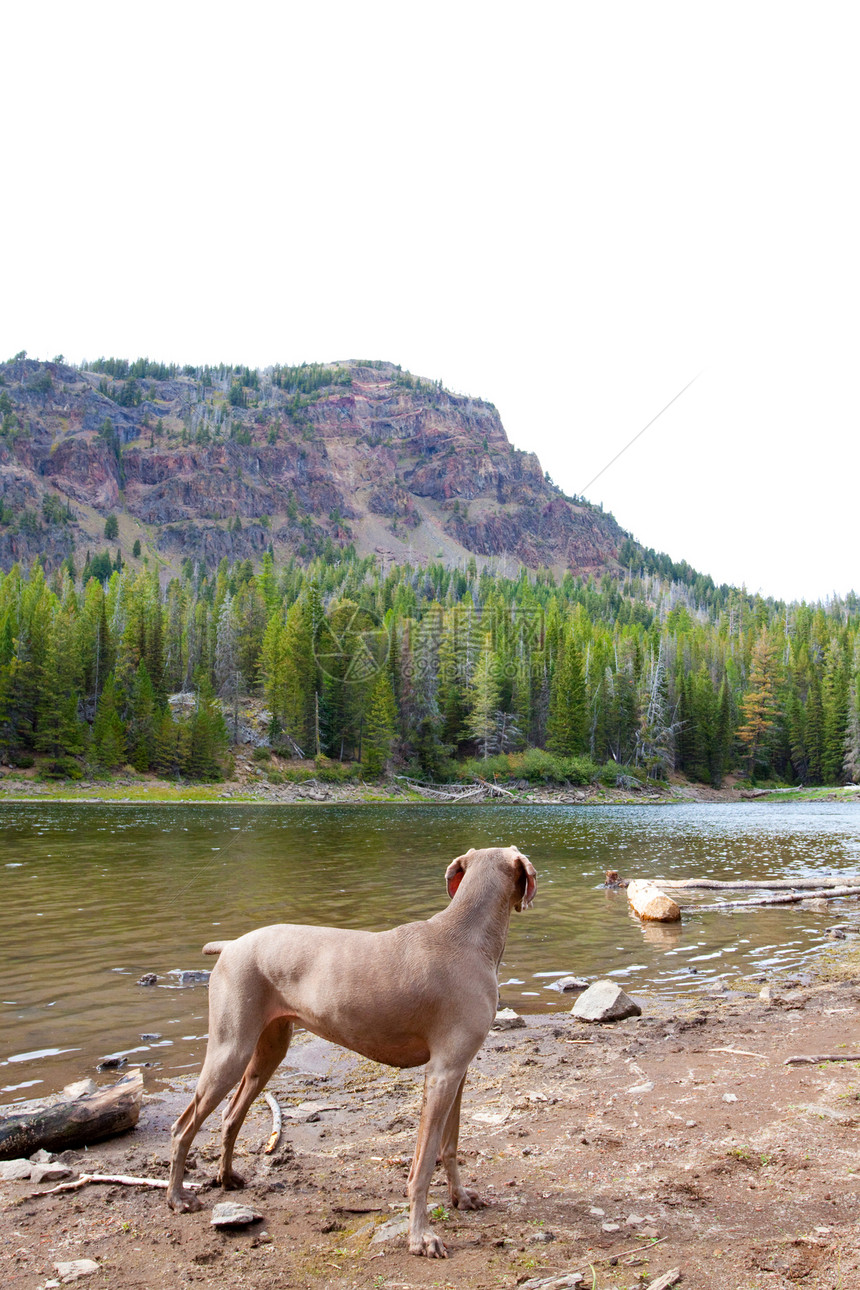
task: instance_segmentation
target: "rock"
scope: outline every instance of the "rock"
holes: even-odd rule
[[[388,1220],[376,1228],[371,1239],[371,1244],[378,1244],[404,1236],[408,1233],[409,1220],[407,1215],[403,1217]]]
[[[555,1234],[547,1230],[539,1230],[529,1235],[527,1239],[529,1243],[540,1244],[548,1244],[556,1239]]]
[[[526,1023],[523,1017],[517,1014],[511,1009],[502,1009],[497,1011],[495,1020],[490,1029],[496,1031],[510,1030],[525,1027]]]
[[[615,1233],[621,1229],[621,1225],[616,1222],[606,1222],[602,1224],[602,1231],[607,1234]]]
[[[773,991],[771,985],[765,985],[759,993],[759,999],[767,1004],[773,1001]]]
[[[174,969],[169,972],[168,975],[176,978],[178,984],[184,986],[202,983],[208,983],[211,973],[207,970],[186,970]]]
[[[580,991],[588,988],[589,982],[585,979],[574,976],[564,976],[551,983],[548,988],[564,993]]]
[[[156,973],[150,973],[143,974],[135,983],[139,986],[154,986],[157,982],[158,978]]]
[[[706,988],[713,993],[724,993],[727,991],[727,987],[722,978],[716,978],[712,981],[708,982]]]
[[[626,1225],[632,1227],[636,1227],[645,1222],[645,1217],[634,1214],[630,1214],[625,1221]]]
[[[92,1260],[84,1258],[67,1262],[56,1262],[54,1266],[62,1283],[69,1283],[93,1274],[99,1271],[99,1264]]]
[[[649,1290],[670,1290],[680,1279],[682,1270],[678,1267],[665,1273],[655,1280],[649,1283]]]
[[[651,1092],[654,1088],[654,1081],[648,1081],[638,1085],[637,1085],[626,1090],[627,1094],[635,1096],[645,1094]]]
[[[32,1167],[31,1180],[34,1184],[55,1183],[71,1177],[73,1172],[70,1168],[59,1162],[53,1163],[37,1164]]]
[[[597,1207],[593,1207],[588,1210],[590,1216],[595,1217],[601,1218],[605,1217],[605,1211],[601,1208]]]
[[[635,913],[644,921],[677,922],[682,918],[679,905],[651,881],[637,879],[629,882],[627,889],[628,900]]]
[[[144,1033],[139,1036],[140,1040],[144,1042],[151,1041],[159,1041],[163,1036],[159,1033]]]
[[[547,1278],[535,1278],[525,1281],[521,1286],[520,1290],[564,1290],[568,1287],[577,1287],[583,1284],[584,1280],[582,1274],[575,1272],[558,1276],[551,1276]]]
[[[723,1102],[728,1104],[735,1103],[739,1100],[736,1094],[731,1093],[727,1093],[722,1096]]]
[[[800,907],[811,912],[825,913],[829,912],[829,905],[825,898],[810,898],[800,901]]]
[[[33,1167],[29,1161],[23,1158],[0,1161],[0,1181],[6,1182],[19,1181],[30,1179]]]
[[[116,1069],[121,1069],[127,1065],[128,1061],[127,1057],[122,1055],[110,1055],[103,1058],[97,1066],[97,1071],[102,1071]]]
[[[633,1000],[613,981],[603,980],[594,983],[578,998],[571,1010],[572,1014],[582,1020],[594,1022],[613,1021],[641,1015],[641,1007]]]
[[[209,1224],[216,1227],[237,1227],[248,1226],[263,1219],[263,1215],[249,1206],[231,1202],[223,1202],[214,1206]]]
[[[31,1164],[48,1164],[54,1160],[53,1154],[42,1147],[29,1157]]]

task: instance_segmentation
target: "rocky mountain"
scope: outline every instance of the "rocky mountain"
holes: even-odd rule
[[[73,552],[79,567],[87,551],[119,547],[128,560],[136,549],[171,566],[188,556],[214,565],[221,559],[258,558],[271,542],[277,556],[307,555],[352,543],[358,551],[396,560],[460,562],[475,554],[513,572],[519,564],[591,573],[613,568],[624,533],[610,516],[578,499],[567,498],[546,478],[536,455],[511,446],[494,405],[450,392],[385,362],[354,362],[272,369],[167,367],[159,363],[103,360],[86,368],[19,357],[0,366],[0,566],[41,556],[50,569]],[[105,524],[116,515],[116,536],[106,541]]]

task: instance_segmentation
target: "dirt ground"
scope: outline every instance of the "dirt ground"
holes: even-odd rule
[[[61,1195],[31,1197],[32,1182],[0,1184],[0,1263],[5,1287],[36,1288],[55,1277],[55,1262],[89,1257],[100,1265],[86,1286],[163,1288],[177,1285],[328,1288],[507,1287],[578,1272],[591,1290],[633,1290],[678,1267],[686,1290],[764,1290],[800,1286],[813,1290],[860,1289],[860,1062],[786,1067],[784,1059],[797,1054],[858,1053],[859,975],[841,981],[774,982],[771,1002],[758,999],[760,985],[672,1004],[642,997],[643,1017],[609,1025],[588,1026],[564,1012],[526,1019],[525,1028],[491,1034],[472,1067],[463,1108],[460,1158],[489,1204],[477,1212],[450,1211],[440,1170],[431,1193],[434,1226],[449,1248],[447,1261],[410,1257],[398,1225],[420,1104],[421,1072],[382,1068],[302,1034],[269,1087],[294,1115],[274,1156],[263,1154],[272,1116],[262,1100],[253,1107],[239,1142],[237,1165],[250,1180],[244,1192],[223,1193],[210,1184],[217,1152],[217,1116],[211,1118],[197,1140],[196,1166],[189,1178],[202,1183],[203,1212],[173,1216],[161,1191],[99,1184]],[[165,1177],[170,1122],[188,1098],[191,1082],[147,1095],[138,1128],[129,1135],[60,1157],[74,1168]],[[210,1206],[224,1199],[247,1201],[264,1216],[253,1228],[225,1233],[210,1227]]]

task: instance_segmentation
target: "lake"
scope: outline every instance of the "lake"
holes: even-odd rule
[[[838,904],[822,915],[793,906],[727,915],[688,911],[680,927],[644,926],[628,912],[626,895],[602,889],[604,870],[615,867],[625,876],[748,878],[856,875],[860,869],[860,808],[849,803],[767,803],[630,807],[515,805],[202,806],[29,803],[0,804],[0,915],[3,929],[0,968],[0,1086],[4,1102],[45,1094],[94,1071],[101,1057],[124,1052],[133,1061],[152,1062],[147,1083],[198,1069],[205,1049],[207,994],[205,984],[182,988],[166,974],[175,969],[207,969],[215,962],[200,955],[202,944],[273,922],[305,922],[377,929],[431,916],[447,902],[443,875],[448,862],[471,847],[515,844],[533,860],[539,875],[535,907],[513,918],[500,976],[502,1003],[524,1013],[569,1010],[572,1000],[549,988],[558,975],[611,976],[637,995],[689,993],[716,976],[795,971],[818,949],[823,929],[844,917]],[[160,974],[156,988],[134,984],[146,971]]]

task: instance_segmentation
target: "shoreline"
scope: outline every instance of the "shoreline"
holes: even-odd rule
[[[431,1192],[434,1223],[451,1256],[444,1264],[409,1256],[399,1226],[421,1100],[422,1071],[385,1068],[305,1034],[298,1038],[269,1085],[288,1121],[276,1153],[264,1154],[272,1116],[261,1099],[252,1108],[238,1144],[237,1161],[249,1184],[239,1196],[212,1186],[220,1123],[213,1113],[197,1137],[191,1179],[202,1184],[203,1213],[178,1215],[168,1212],[162,1191],[92,1185],[72,1194],[20,1199],[34,1188],[23,1181],[0,1186],[0,1247],[12,1255],[13,1284],[42,1287],[56,1260],[87,1257],[100,1265],[89,1284],[112,1288],[186,1283],[343,1290],[359,1287],[508,1287],[578,1272],[595,1290],[626,1290],[680,1267],[686,1290],[712,1290],[716,1284],[775,1290],[806,1283],[830,1290],[860,1283],[860,1179],[855,1170],[857,1064],[784,1065],[790,1055],[859,1051],[845,1024],[860,1004],[860,952],[840,944],[827,952],[806,984],[772,975],[770,1000],[761,999],[755,983],[716,996],[706,991],[678,1001],[640,995],[644,1016],[608,1025],[587,1025],[564,1011],[528,1017],[520,1030],[491,1032],[468,1072],[459,1152],[467,1179],[488,1200],[488,1208],[462,1213],[452,1209],[438,1169]],[[189,1098],[195,1072],[147,1093],[138,1127],[131,1133],[61,1156],[70,1169],[165,1177],[170,1123]],[[209,1222],[211,1206],[229,1198],[250,1204],[264,1217],[247,1231],[215,1232]]]
[[[328,783],[315,779],[278,785],[236,779],[211,784],[164,781],[147,776],[121,776],[108,781],[70,781],[44,782],[9,771],[0,775],[0,804],[51,801],[61,803],[125,804],[252,805],[458,805],[462,803],[430,800],[415,790],[390,783]],[[511,795],[466,805],[679,805],[699,803],[843,802],[860,804],[860,785],[805,788],[739,788],[732,785],[718,789],[688,781],[674,780],[661,789],[650,786],[639,791],[615,789],[594,785],[580,787],[544,786],[505,790]]]

